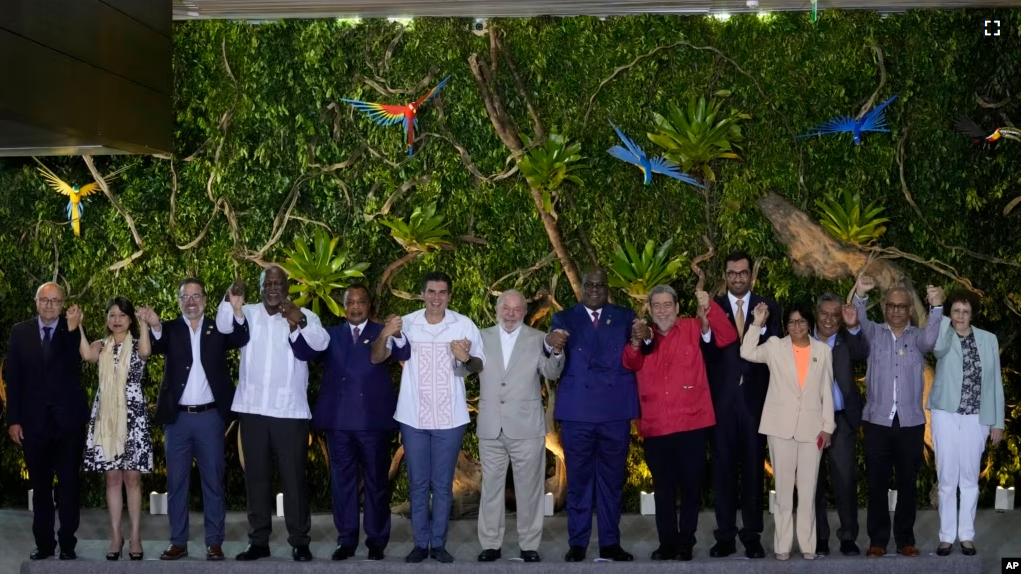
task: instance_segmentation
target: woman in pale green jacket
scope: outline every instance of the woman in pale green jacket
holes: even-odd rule
[[[950,307],[950,317],[944,316],[934,352],[937,358],[936,373],[926,408],[930,410],[933,442],[936,458],[939,495],[940,543],[936,552],[940,557],[950,555],[955,540],[960,540],[962,554],[976,555],[974,521],[979,493],[978,480],[982,456],[988,437],[994,446],[1001,440],[1004,426],[1004,397],[997,337],[993,333],[971,326],[971,319],[978,311],[978,299],[972,292],[959,292],[952,295],[946,305]],[[960,488],[960,513],[957,506],[957,492]]]

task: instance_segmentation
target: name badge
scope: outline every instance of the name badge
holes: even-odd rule
[[[813,357],[812,360],[812,362],[817,362],[817,357]]]

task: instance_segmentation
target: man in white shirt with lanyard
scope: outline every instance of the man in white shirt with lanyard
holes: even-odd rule
[[[311,561],[309,530],[311,526],[306,473],[310,412],[307,398],[308,364],[296,358],[290,346],[301,337],[308,347],[316,351],[326,350],[330,338],[313,312],[296,306],[286,298],[288,287],[287,275],[280,267],[270,266],[262,272],[259,282],[262,302],[242,307],[244,319],[249,325],[250,341],[241,351],[240,378],[232,407],[239,414],[241,443],[244,455],[249,519],[249,546],[237,556],[237,560],[248,561],[270,556],[271,513],[275,505],[272,489],[273,470],[272,459],[276,458],[283,488],[285,522],[294,561]]]
[[[398,347],[411,344],[411,359],[404,364],[395,418],[400,425],[410,485],[411,519],[415,546],[406,558],[406,562],[417,563],[429,557],[446,564],[455,560],[445,548],[448,520],[452,503],[452,482],[462,441],[469,418],[465,393],[464,377],[482,370],[485,361],[480,330],[471,319],[448,309],[452,283],[450,277],[441,272],[431,272],[424,277],[421,290],[426,308],[402,317],[403,333],[391,343]],[[392,337],[378,337],[373,347],[373,362],[380,362],[390,354],[386,344]],[[432,493],[432,515],[430,520],[430,489]]]

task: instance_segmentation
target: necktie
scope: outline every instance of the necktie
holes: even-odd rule
[[[44,326],[42,328],[44,332],[44,336],[42,340],[42,348],[44,360],[49,360],[50,351],[51,345],[51,335],[52,327]]]
[[[597,311],[592,311],[593,320],[592,324],[594,328],[598,328],[599,322],[599,312]]]
[[[356,326],[353,330],[353,339],[356,344],[360,335],[360,329]]]
[[[742,340],[745,332],[745,314],[743,308],[743,300],[738,299],[736,303],[737,307],[735,318],[735,323],[739,338],[739,340]]]

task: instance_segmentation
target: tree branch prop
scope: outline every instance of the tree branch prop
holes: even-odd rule
[[[384,270],[376,289],[376,300],[380,301],[381,294],[383,289],[389,287],[393,277],[399,269],[423,253],[419,251],[406,252],[407,253],[397,260],[392,263]]]
[[[445,136],[437,133],[427,132],[422,134],[421,138],[430,137],[434,137],[443,140],[452,146],[459,152],[460,160],[471,173],[480,180],[486,182],[493,182],[502,180],[511,177],[518,172],[518,167],[515,163],[503,171],[489,176],[484,175],[471,160],[469,153],[464,147],[451,137]],[[518,154],[513,154],[505,160],[505,165],[510,164]]]
[[[1021,263],[990,256],[976,252],[963,246],[950,245],[941,240],[936,230],[927,219],[914,200],[906,181],[905,171],[906,143],[910,127],[905,126],[896,151],[896,159],[899,169],[901,188],[905,198],[918,217],[926,226],[940,245],[947,250],[963,253],[971,257],[995,264],[1005,265],[1021,269]]]
[[[519,269],[507,274],[493,282],[488,289],[489,293],[494,296],[502,295],[502,291],[496,290],[496,286],[506,280],[517,275],[517,278],[513,285],[515,289],[520,286],[527,278],[537,271],[541,269],[557,258],[557,251],[552,251],[530,267]]]
[[[708,249],[708,251],[698,256],[691,260],[690,265],[691,269],[698,278],[696,285],[696,291],[701,291],[704,287],[706,277],[704,272],[699,268],[699,264],[710,259],[714,254],[714,248],[708,237],[703,234],[702,238]]]
[[[1012,101],[1011,97],[1009,95],[999,102],[992,102],[983,96],[976,94],[976,103],[981,107],[987,109],[997,109],[1005,106]]]
[[[52,244],[54,254],[53,271],[52,277],[51,281],[55,283],[59,276],[59,252],[56,234],[51,234]]]
[[[419,294],[414,294],[403,291],[398,290],[391,288],[390,291],[393,295],[402,299],[413,301],[424,301],[423,297]]]
[[[546,133],[544,128],[518,72],[515,64],[498,33],[491,36],[496,40],[491,45],[492,70],[495,75],[497,64],[496,52],[492,48],[498,48],[503,55],[508,68],[511,73],[515,86],[524,103],[533,123],[533,129],[535,138],[545,139]]]
[[[178,179],[174,165],[174,161],[173,157],[170,157],[170,169],[172,176],[172,186],[170,198],[170,209],[168,225],[168,230],[172,230],[175,225],[176,197],[178,190]]]
[[[226,137],[227,128],[237,108],[238,102],[240,98],[240,92],[237,81],[230,68],[226,52],[226,37],[221,41],[221,47],[222,61],[227,74],[231,80],[235,90],[232,106],[222,115],[217,128],[223,133],[223,137]],[[214,136],[210,136],[197,150],[187,157],[182,161],[188,162],[192,161],[198,157],[206,149],[213,139]]]
[[[883,52],[878,46],[872,46],[880,73],[880,79],[879,84],[871,96],[862,107],[856,119],[860,121],[872,108],[877,97],[887,81],[887,76],[884,63]]]
[[[126,221],[132,234],[135,244],[139,249],[128,257],[108,267],[108,271],[116,271],[128,265],[140,257],[144,252],[143,242],[137,230],[133,219],[129,213],[122,207],[120,203],[112,193],[104,177],[100,175],[90,155],[82,156],[94,179],[101,188],[109,200]]]
[[[385,202],[379,212],[371,214],[364,214],[365,221],[371,221],[380,216],[388,215],[396,199],[412,188],[421,185],[423,185],[431,181],[431,175],[425,175],[425,176],[405,182],[393,192]]]

